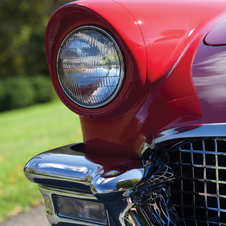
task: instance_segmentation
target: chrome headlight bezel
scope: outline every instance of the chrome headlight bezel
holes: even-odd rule
[[[61,88],[66,95],[72,102],[81,107],[88,109],[94,109],[103,107],[107,105],[118,95],[120,90],[121,90],[125,77],[125,73],[124,68],[125,68],[123,55],[117,43],[110,33],[99,27],[89,25],[85,25],[77,28],[71,31],[63,40],[58,50],[56,62],[56,69],[58,81],[60,85]],[[61,80],[59,70],[59,60],[61,51],[65,43],[73,34],[78,33],[85,30],[92,30],[99,33],[107,38],[113,45],[117,54],[120,68],[119,70],[118,77],[118,82],[111,94],[102,101],[97,103],[92,104],[94,105],[88,104],[84,104],[80,102],[75,100],[69,93],[64,86]]]

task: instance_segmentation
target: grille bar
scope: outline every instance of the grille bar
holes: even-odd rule
[[[181,144],[179,148],[177,148],[170,152],[167,158],[167,164],[173,169],[176,180],[171,186],[171,201],[174,203],[178,213],[184,220],[184,225],[226,225],[226,143],[225,139],[218,139],[201,139]]]

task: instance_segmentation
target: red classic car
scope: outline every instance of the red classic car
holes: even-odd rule
[[[226,225],[226,0],[138,0],[81,0],[64,5],[53,14],[49,21],[46,32],[46,51],[52,83],[59,97],[67,107],[80,116],[83,135],[83,143],[69,145],[42,153],[29,161],[25,167],[25,173],[29,180],[38,183],[46,204],[46,214],[51,225],[55,226],[82,225],[138,226],[155,225],[201,225],[205,226]]]

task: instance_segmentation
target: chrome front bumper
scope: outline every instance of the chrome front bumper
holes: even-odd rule
[[[120,165],[117,171],[117,166],[113,169],[106,172],[103,165],[95,163],[87,159],[84,153],[84,147],[82,143],[79,144],[69,145],[39,154],[30,160],[26,165],[24,170],[26,175],[29,180],[38,184],[45,201],[46,207],[46,214],[51,225],[125,225],[125,215],[134,205],[126,193],[132,189],[135,185],[141,181],[144,176],[144,170],[142,167],[138,168],[133,168],[130,164],[137,163],[142,166],[140,160],[129,161],[128,165],[123,167],[126,170],[122,171]],[[56,204],[53,197],[57,195],[64,197],[68,197],[85,200],[90,200],[96,202],[103,203],[106,209],[106,214],[107,218],[106,223],[97,222],[85,219],[78,219],[71,217],[63,216],[58,212]]]
[[[196,225],[200,223],[209,224],[214,220],[217,225],[226,225],[225,219],[226,213],[226,194],[224,190],[226,182],[224,161],[226,157],[226,124],[211,124],[207,125],[198,125],[172,129],[153,135],[146,144],[140,160],[130,160],[126,159],[109,167],[104,164],[104,159],[110,156],[99,156],[103,160],[96,163],[88,159],[84,153],[84,144],[78,144],[70,145],[42,153],[29,161],[25,167],[25,173],[29,180],[38,184],[46,205],[46,214],[51,225],[88,225],[132,226],[151,225]],[[102,204],[106,211],[106,222],[99,222],[91,219],[70,217],[59,212],[54,197],[59,196],[73,199],[90,201]],[[204,198],[201,204],[196,201]],[[216,188],[210,191],[209,186]],[[193,186],[186,186],[189,182]]]

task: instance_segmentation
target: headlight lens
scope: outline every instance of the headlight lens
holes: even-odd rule
[[[121,52],[118,46],[112,37],[108,33],[101,29],[93,26],[84,26],[74,30],[66,37],[62,43],[58,53],[57,66],[58,79],[63,90],[72,101],[80,106],[87,108],[96,108],[101,107],[109,103],[118,93],[123,81],[124,73],[124,65]]]
[[[107,223],[107,218],[104,206],[102,203],[94,202],[86,200],[78,199],[70,197],[65,197],[56,195],[54,198],[57,209],[58,216],[65,218],[73,219],[77,220],[94,222],[102,225],[106,225]]]

